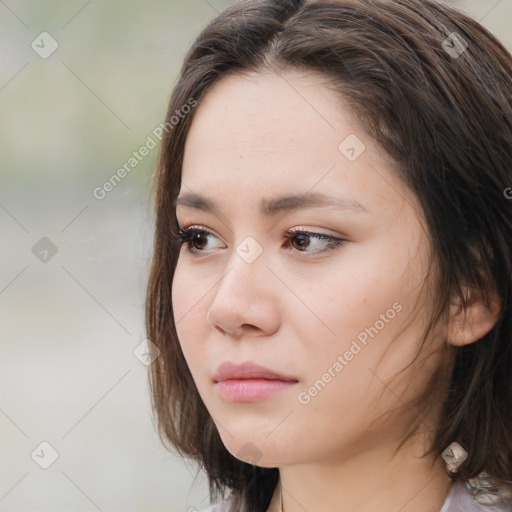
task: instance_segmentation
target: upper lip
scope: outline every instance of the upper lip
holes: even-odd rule
[[[232,379],[257,379],[255,378],[278,380],[298,382],[296,378],[283,374],[277,372],[249,361],[239,364],[228,361],[226,361],[219,366],[213,376],[213,380],[216,382]]]

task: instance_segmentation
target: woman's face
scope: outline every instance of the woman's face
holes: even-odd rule
[[[389,381],[415,357],[430,312],[420,289],[428,274],[429,245],[415,200],[394,176],[391,160],[363,131],[357,120],[323,82],[322,75],[289,71],[282,74],[228,76],[216,83],[197,108],[186,143],[177,217],[180,228],[196,227],[204,230],[191,243],[194,254],[182,247],[173,282],[174,319],[182,349],[199,392],[228,450],[235,456],[261,466],[271,467],[346,456],[386,442],[396,442],[414,411],[404,405],[421,392],[440,361],[436,355],[406,369],[397,379]],[[223,362],[238,364],[251,362],[271,370],[289,381],[254,379],[216,382],[215,374]],[[214,212],[184,197],[194,194],[216,204]],[[446,329],[438,329],[429,350],[443,342]]]

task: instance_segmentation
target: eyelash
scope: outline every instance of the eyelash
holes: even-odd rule
[[[306,235],[307,237],[330,241],[325,248],[320,250],[307,252],[308,251],[296,251],[300,254],[321,254],[330,252],[343,245],[346,240],[321,233],[316,233],[298,229],[287,231],[284,236],[289,242],[300,235]],[[205,251],[200,249],[196,249],[193,245],[193,240],[196,234],[200,233],[206,236],[215,236],[207,230],[202,228],[192,227],[184,229],[179,226],[176,243],[180,247],[186,243],[186,247],[187,253],[191,255],[197,256],[197,254]],[[309,258],[312,256],[300,256]]]

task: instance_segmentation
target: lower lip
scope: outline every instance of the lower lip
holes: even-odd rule
[[[228,401],[235,402],[252,402],[264,399],[272,395],[277,392],[289,389],[298,382],[290,381],[263,379],[231,379],[215,383],[222,398]]]

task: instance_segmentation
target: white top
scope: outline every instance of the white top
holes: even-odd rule
[[[454,483],[440,511],[441,512],[512,512],[512,507],[505,505],[482,505],[475,500],[472,495],[471,488],[468,483],[458,481]],[[202,512],[241,512],[235,511],[232,507],[232,499],[227,499],[217,504],[212,505]]]

